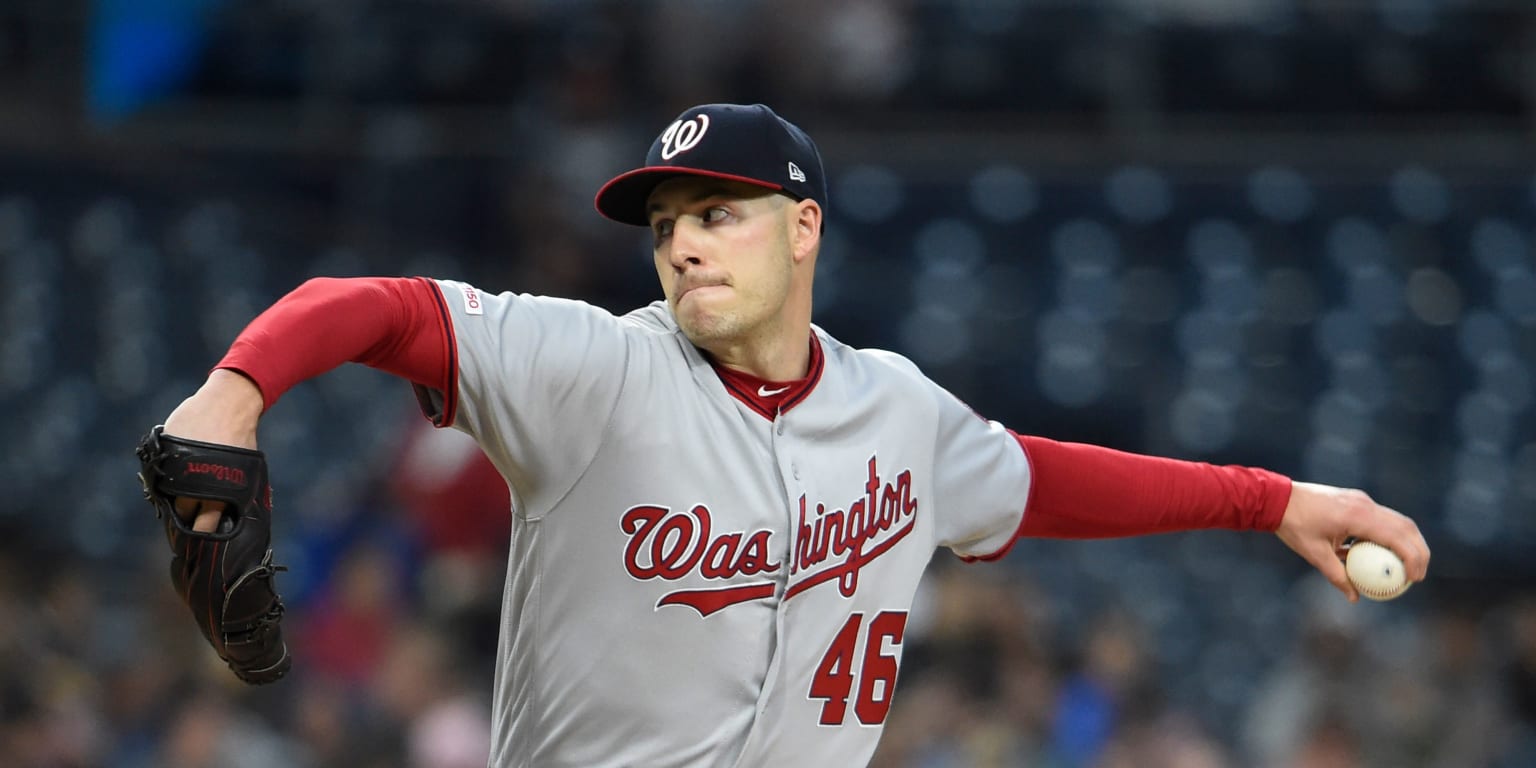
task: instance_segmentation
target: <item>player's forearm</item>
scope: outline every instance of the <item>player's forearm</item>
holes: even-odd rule
[[[1033,487],[1020,531],[1021,536],[1060,538],[1104,538],[1211,528],[1274,531],[1279,525],[1292,490],[1289,478],[1258,468],[1214,465],[1132,454],[1090,445],[1058,442],[1031,436],[1019,436],[1031,462]]]
[[[249,324],[216,367],[241,372],[260,389],[265,407],[270,407],[292,386],[349,362],[360,362],[432,388],[445,389],[451,380],[449,349],[452,343],[440,309],[440,296],[434,283],[423,279],[391,278],[317,278],[308,281],[278,301]]]

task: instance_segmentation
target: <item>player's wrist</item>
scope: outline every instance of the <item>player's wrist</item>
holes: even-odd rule
[[[256,427],[265,406],[261,391],[250,379],[235,371],[227,369],[215,369],[194,395],[181,403],[166,419],[165,432],[174,436],[207,442],[251,448],[256,447]]]
[[[212,371],[199,392],[200,396],[206,391],[210,399],[235,418],[255,424],[265,409],[265,403],[263,393],[253,380],[237,370],[226,368],[217,368]]]
[[[225,367],[219,367],[212,370],[203,386],[204,389],[213,389],[227,396],[236,398],[253,397],[259,402],[262,397],[260,389],[251,378],[237,369]]]

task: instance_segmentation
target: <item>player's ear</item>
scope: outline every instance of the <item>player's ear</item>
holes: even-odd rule
[[[790,214],[792,218],[791,247],[792,254],[796,263],[802,262],[818,249],[823,226],[822,209],[816,201],[809,199],[794,202]]]

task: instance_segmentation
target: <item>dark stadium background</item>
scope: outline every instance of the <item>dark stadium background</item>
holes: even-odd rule
[[[940,552],[915,615],[879,766],[1532,766],[1536,758],[1536,7],[1519,0],[128,0],[11,0],[0,6],[0,382],[0,763],[19,766],[482,766],[505,528],[497,482],[453,434],[428,434],[405,384],[355,365],[296,388],[264,418],[261,437],[276,473],[278,549],[298,669],[279,686],[246,690],[218,665],[171,594],[156,525],[134,482],[133,442],[189,393],[253,314],[310,275],[428,275],[466,279],[484,288],[568,295],[621,312],[657,296],[642,234],[598,218],[589,201],[599,182],[637,162],[656,131],[690,103],[764,101],[818,138],[832,184],[815,320],[846,341],[903,352],[983,414],[1026,432],[1184,458],[1263,465],[1303,479],[1360,487],[1418,520],[1434,551],[1430,580],[1391,604],[1349,606],[1273,537],[1216,532],[1099,543],[1024,541],[1002,565],[969,567]]]

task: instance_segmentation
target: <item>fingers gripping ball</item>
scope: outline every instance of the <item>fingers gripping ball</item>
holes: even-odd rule
[[[187,604],[199,629],[223,661],[247,684],[276,682],[292,665],[280,628],[284,607],[273,582],[274,574],[284,568],[273,564],[270,543],[271,496],[265,455],[258,451],[179,438],[163,434],[163,427],[156,427],[140,441],[136,452],[141,464],[140,478],[145,496],[163,522],[172,554],[171,578],[179,596]],[[215,532],[197,532],[177,514],[174,504],[178,497],[225,502],[225,511]]]
[[[1407,577],[1405,566],[1399,557],[1389,549],[1373,542],[1359,541],[1349,547],[1345,563],[1347,575],[1362,597],[1379,601],[1390,600],[1403,594],[1411,584]]]

